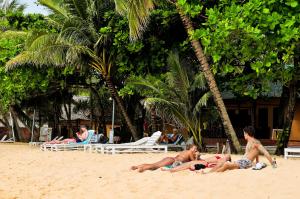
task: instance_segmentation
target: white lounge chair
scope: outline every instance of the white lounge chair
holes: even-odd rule
[[[4,135],[0,141],[0,143],[13,143],[16,142],[12,139],[14,138],[10,138],[6,140],[5,140],[7,137],[7,135]]]
[[[88,130],[89,135],[88,135],[87,139],[83,141],[78,143],[62,144],[42,144],[40,147],[41,150],[44,151],[48,150],[53,151],[60,151],[71,150],[75,150],[84,149],[84,146],[88,144],[90,144],[92,136],[93,136],[95,131],[93,130]]]
[[[135,146],[143,144],[147,142],[150,137],[146,137],[142,138],[134,142],[118,144],[89,144],[84,146],[84,151],[88,151],[90,152],[94,151],[104,153],[104,148],[109,146],[122,145],[126,146],[130,145]]]
[[[157,142],[159,139],[161,135],[161,133],[162,132],[158,131],[154,133],[153,133],[151,137],[150,137],[142,144],[137,145],[129,144],[118,144],[106,146],[104,146],[100,149],[106,153],[112,153],[110,154],[121,153],[127,153],[146,152],[165,152],[165,154],[168,150],[168,146],[166,145],[158,145]]]
[[[32,146],[37,146],[41,145],[45,143],[45,141],[41,141],[37,142],[29,142],[29,145]],[[56,141],[60,141],[65,137],[62,136],[60,137],[56,136],[55,138],[50,141],[58,140]]]
[[[170,144],[167,144],[168,148],[171,148],[176,150],[178,149],[182,150],[186,150],[186,144],[179,144],[180,142],[183,138],[184,137],[180,134],[174,143]]]
[[[290,157],[295,158],[295,157],[299,157],[300,159],[300,147],[287,147],[289,148],[285,148],[284,151],[284,158],[287,159]]]

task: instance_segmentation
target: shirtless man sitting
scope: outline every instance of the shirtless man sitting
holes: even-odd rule
[[[188,147],[188,150],[186,150],[180,153],[175,157],[167,157],[157,162],[150,164],[143,164],[136,166],[132,166],[131,169],[133,170],[137,170],[140,172],[142,172],[146,170],[155,170],[162,167],[169,165],[177,166],[183,163],[196,160],[197,152],[198,152],[197,147],[198,146],[192,145]]]
[[[219,164],[215,167],[210,170],[210,172],[223,172],[227,170],[240,169],[246,169],[252,167],[252,164],[255,159],[257,164],[259,161],[259,155],[260,153],[264,154],[264,155],[273,167],[275,167],[275,162],[272,161],[272,158],[268,152],[257,139],[254,138],[254,134],[255,130],[252,126],[248,126],[243,129],[244,131],[244,137],[247,142],[245,153],[242,159],[238,160],[234,162],[223,162]]]

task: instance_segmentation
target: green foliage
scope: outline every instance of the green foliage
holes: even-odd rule
[[[232,90],[242,95],[247,95],[255,98],[270,89],[269,83],[279,81],[286,84],[293,76],[293,69],[285,67],[292,64],[295,46],[299,43],[300,33],[299,23],[300,15],[300,5],[295,1],[264,1],[254,0],[239,2],[241,1],[232,1],[222,0],[218,6],[206,9],[207,20],[202,27],[198,29],[193,33],[192,37],[196,39],[201,39],[207,55],[211,56],[211,64],[214,72],[220,76],[226,78],[230,77],[231,81],[226,84]]]
[[[0,34],[0,85],[0,113],[3,113],[7,112],[10,105],[20,104],[22,100],[32,97],[33,93],[37,94],[39,92],[45,92],[52,76],[50,71],[39,72],[30,68],[25,68],[16,70],[9,73],[6,72],[4,67],[6,62],[20,52],[23,48],[27,33],[23,32],[7,31]]]
[[[199,1],[191,0],[193,1],[183,0],[178,0],[177,2],[178,6],[182,9],[184,14],[189,16],[194,17],[198,15],[199,15],[203,8],[203,5],[201,5],[200,6]]]
[[[138,77],[130,80],[129,85],[132,85],[132,89],[136,89],[142,96],[147,96],[144,100],[144,105],[149,112],[154,107],[157,113],[166,120],[169,121],[189,130],[194,137],[197,143],[201,146],[202,142],[201,131],[201,127],[204,121],[202,121],[204,116],[202,112],[202,108],[207,105],[208,101],[211,96],[210,92],[207,92],[205,77],[201,74],[196,75],[192,73],[188,73],[187,67],[182,66],[179,60],[178,54],[171,53],[169,56],[168,61],[171,70],[159,78],[152,76],[147,76],[146,78]]]

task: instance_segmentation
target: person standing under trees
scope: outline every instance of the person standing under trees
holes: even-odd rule
[[[244,156],[240,159],[234,162],[222,162],[214,167],[208,172],[223,172],[227,170],[242,169],[246,169],[252,167],[252,164],[255,159],[257,164],[259,161],[259,154],[262,153],[267,159],[273,167],[274,168],[276,168],[276,162],[271,160],[273,159],[272,158],[268,151],[266,150],[258,140],[254,138],[255,129],[251,126],[248,126],[243,129],[244,133],[244,137],[247,142],[246,148]]]

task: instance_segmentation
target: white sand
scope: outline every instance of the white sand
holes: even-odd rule
[[[61,199],[90,199],[97,198],[101,199],[112,198],[136,198],[140,199],[157,198],[165,199],[198,198],[209,199],[232,198],[245,199],[249,198],[260,199],[293,199],[300,198],[300,159],[296,160],[285,160],[277,157],[278,169],[273,169],[269,166],[261,171],[247,170],[236,170],[223,173],[217,173],[204,175],[189,171],[185,171],[177,173],[164,172],[159,170],[140,173],[133,171],[129,171],[130,166],[141,163],[157,161],[166,156],[166,154],[138,154],[104,155],[72,151],[62,152],[43,152],[36,148],[32,148],[27,145],[13,144],[0,144],[0,164],[1,168],[0,179],[0,199],[14,198],[29,199]],[[233,156],[234,161],[239,156]],[[170,153],[169,155],[175,155],[175,153]],[[265,158],[260,159],[266,162]]]

